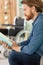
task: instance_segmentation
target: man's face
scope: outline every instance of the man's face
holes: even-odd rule
[[[32,12],[31,7],[27,6],[29,5],[23,4],[23,6],[24,14],[27,20],[32,19],[33,15]]]

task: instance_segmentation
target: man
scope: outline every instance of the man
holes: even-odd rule
[[[33,29],[31,34],[29,38],[25,41],[20,43],[20,46],[15,43],[17,42],[14,42],[14,44],[12,46],[13,51],[10,53],[9,58],[9,64],[12,65],[39,65],[40,63],[40,59],[43,54],[43,16],[42,12],[43,4],[41,0],[22,0],[23,8],[24,12],[24,16],[25,15],[27,20],[28,20],[32,19],[33,21],[32,25],[33,23]]]

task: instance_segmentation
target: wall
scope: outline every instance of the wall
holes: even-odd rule
[[[6,28],[2,26],[1,25],[2,24],[12,24],[13,22],[14,16],[16,16],[16,0],[0,0],[0,24],[0,28]]]

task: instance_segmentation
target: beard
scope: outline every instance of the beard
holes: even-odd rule
[[[31,12],[31,14],[27,16],[25,13],[26,20],[34,19],[33,18],[34,16]]]

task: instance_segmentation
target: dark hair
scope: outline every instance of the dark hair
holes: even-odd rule
[[[35,6],[37,12],[43,12],[43,2],[40,0],[22,0],[22,2],[20,3],[24,4],[24,3],[31,7],[34,6]]]
[[[40,7],[35,6],[36,11],[38,12],[42,12],[42,9],[38,8]]]
[[[35,5],[31,4],[29,4],[29,7],[35,6],[36,12],[42,12],[42,9],[39,7]]]

